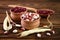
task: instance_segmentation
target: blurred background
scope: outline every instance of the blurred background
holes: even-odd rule
[[[9,4],[12,5],[13,4],[14,5],[28,6],[28,7],[33,7],[38,9],[42,9],[42,8],[49,8],[49,9],[52,9],[55,10],[56,12],[59,12],[60,9],[60,0],[0,0],[0,8],[3,8],[3,9],[5,8],[8,9],[8,7],[5,6],[9,5]],[[1,9],[0,10],[1,10]]]
[[[53,37],[53,40],[54,38],[60,38],[60,0],[0,0],[0,29],[2,29],[3,26],[2,25],[3,25],[3,21],[4,21],[4,19],[6,16],[5,11],[10,9],[11,7],[8,7],[8,5],[20,5],[21,6],[33,7],[33,8],[37,8],[37,9],[51,9],[55,11],[55,13],[50,17],[51,21],[54,24],[54,27],[56,27],[58,30],[56,36]],[[30,39],[32,37],[36,38],[35,36],[30,36]],[[15,39],[13,36],[14,39],[10,39],[10,40],[17,40],[17,39]],[[9,36],[2,36],[2,37],[9,37]],[[0,40],[4,40],[3,38],[1,39]],[[8,39],[5,39],[5,40],[8,40]],[[33,39],[33,40],[36,40],[36,39]],[[29,40],[29,39],[26,39]],[[10,36],[10,37],[12,37]],[[46,23],[46,22],[45,22]],[[0,36],[1,37],[1,36]],[[48,38],[48,37],[47,37]],[[46,38],[45,38],[46,39]],[[37,39],[38,40],[38,39]],[[48,39],[49,40],[49,39]]]

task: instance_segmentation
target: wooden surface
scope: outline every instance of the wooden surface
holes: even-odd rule
[[[0,31],[1,29],[0,34],[0,40],[26,40],[24,39],[29,40],[56,40],[60,38],[60,1],[59,0],[55,1],[57,0],[53,1],[55,0],[41,0],[43,1],[39,0],[41,1],[37,0],[0,0]],[[39,9],[48,8],[54,10],[55,12],[50,18],[51,21],[54,25],[54,29],[56,32],[56,34],[48,37],[46,37],[43,35],[44,36],[40,38],[36,37],[36,34],[30,35],[26,37],[21,38],[17,38],[17,35],[10,33],[12,34],[4,35],[2,34],[3,32],[2,28],[3,30],[2,26],[3,28],[3,21],[6,16],[5,11],[10,9],[11,8],[7,6],[10,4],[11,5],[19,5],[24,6],[33,7]],[[41,23],[48,24],[46,21],[42,21]]]

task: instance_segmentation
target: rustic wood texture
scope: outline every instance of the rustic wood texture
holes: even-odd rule
[[[29,40],[58,40],[60,37],[60,0],[0,0],[0,31],[1,29],[0,34],[0,40],[26,40],[24,39]],[[51,21],[54,25],[54,29],[56,32],[56,34],[48,37],[46,37],[43,35],[44,36],[40,38],[36,37],[36,34],[30,35],[26,37],[21,38],[17,38],[17,35],[13,34],[13,33],[6,35],[3,34],[3,30],[2,26],[3,28],[3,23],[4,19],[6,16],[5,11],[10,9],[11,8],[7,6],[10,5],[19,5],[24,6],[31,7],[39,9],[43,9],[48,8],[54,10],[55,12],[50,18]],[[48,24],[48,22],[43,20],[43,21],[40,22],[42,23]]]

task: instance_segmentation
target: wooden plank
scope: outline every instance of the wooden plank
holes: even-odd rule
[[[8,10],[8,11],[12,8],[10,7],[4,6],[0,6],[0,13],[5,13],[6,10]],[[56,12],[53,14],[60,14],[60,10],[59,12],[60,8],[56,7],[47,7],[48,8],[50,9],[54,8],[52,9]],[[42,7],[41,9],[43,9]],[[40,8],[39,7],[39,9],[40,9]]]
[[[60,8],[60,6],[59,5],[53,6],[51,5],[47,6],[49,4],[46,4],[46,6],[43,5],[41,5],[42,7],[38,7],[37,9],[44,9],[48,8],[46,9],[51,9],[55,11],[54,15],[55,14],[60,14],[60,10],[59,12]],[[4,5],[0,5],[0,13],[4,13],[6,12],[5,11],[10,9],[11,8],[6,5],[2,6]],[[45,7],[47,8],[43,8]],[[30,4],[30,6],[31,6],[31,5]],[[35,6],[34,7],[35,9]],[[36,7],[37,7],[37,6],[36,5]],[[39,6],[40,6],[40,5],[39,5]],[[3,12],[3,11],[4,11],[4,12]]]
[[[53,15],[50,17],[50,21],[54,24],[60,24],[60,15],[58,13],[57,15]],[[4,23],[3,22],[6,16],[6,14],[4,14],[0,13],[0,23]],[[41,23],[45,23],[48,24],[48,22],[46,20],[42,19]]]
[[[6,16],[6,14],[0,14],[0,21],[2,24]]]
[[[50,19],[54,25],[55,29],[56,27],[55,31],[58,32],[54,35],[49,37],[44,37],[38,38],[37,39],[36,34],[31,35],[26,37],[17,39],[17,38],[15,34],[5,35],[0,35],[0,39],[1,38],[0,40],[25,40],[25,39],[28,40],[58,40],[60,37],[60,2],[59,4],[60,1],[58,0],[57,1],[57,2],[54,0],[55,1],[51,0],[46,1],[48,0],[41,0],[43,1],[39,0],[23,0],[25,1],[21,0],[0,0],[0,30],[2,30],[2,25],[3,21],[6,16],[5,11],[10,9],[11,8],[6,6],[10,4],[11,4],[15,5],[14,4],[23,6],[33,7],[39,9],[47,8],[55,10],[56,13],[50,17]],[[47,22],[43,20],[43,21],[40,22],[43,23],[47,24]],[[33,5],[34,6],[32,6],[32,5]],[[43,34],[43,36],[44,36],[44,35]],[[13,38],[13,36],[14,36],[14,37]]]
[[[34,38],[30,39],[29,38],[25,39],[23,38],[21,39],[17,38],[19,39],[15,38],[0,38],[0,40],[36,40]]]
[[[18,38],[18,36],[17,35],[12,33],[12,32],[8,34],[4,35],[3,33],[4,31],[3,30],[3,26],[2,25],[4,24],[0,24],[0,38]],[[60,25],[54,25],[54,29],[56,33],[56,34],[53,35],[49,37],[46,37],[45,35],[41,38],[53,38],[51,39],[56,38],[60,38]],[[24,37],[18,39],[36,39],[39,38],[35,35],[37,34],[34,34]],[[28,37],[29,38],[27,38],[27,37]]]
[[[0,8],[4,10],[8,9],[10,8],[6,6],[10,4],[11,6],[12,4],[15,5],[13,4],[18,5],[25,6],[32,7],[39,9],[47,8],[52,9],[55,11],[56,11],[57,14],[60,14],[60,10],[59,12],[60,8],[60,3],[58,2],[50,2],[44,1],[46,2],[40,2],[39,0],[35,1],[34,0],[33,1],[35,2],[31,2],[32,0],[31,0],[31,1],[27,1],[25,2],[21,0],[20,1],[18,0],[19,1],[14,0],[10,1],[0,1]],[[32,6],[32,5],[33,5],[34,6]]]
[[[26,36],[26,37],[18,38],[19,36],[16,35],[16,34],[13,34],[14,33],[6,34],[6,35],[2,34],[1,33],[3,30],[0,29],[0,38],[16,38],[17,39],[18,38],[18,39],[41,39],[37,37],[36,34],[31,34],[32,35]],[[51,38],[51,39],[54,39],[54,38],[60,38],[60,28],[58,28],[58,25],[57,28],[54,28],[54,29],[56,33],[54,35],[51,36],[42,35],[41,40],[42,38],[48,39]],[[1,25],[0,25],[1,26]],[[1,27],[0,27],[1,28]]]

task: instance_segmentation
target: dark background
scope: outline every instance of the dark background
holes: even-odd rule
[[[60,0],[0,0],[0,30],[2,30],[2,27],[3,21],[5,17],[6,16],[5,11],[10,9],[11,8],[7,6],[10,5],[17,5],[24,6],[31,7],[39,9],[45,9],[46,8],[54,10],[55,12],[50,18],[51,21],[54,25],[56,32],[56,34],[55,35],[51,37],[47,37],[37,38],[35,34],[28,36],[24,38],[21,38],[17,39],[16,36],[15,38],[13,34],[7,35],[0,35],[0,39],[1,38],[0,40],[57,40],[60,39]],[[48,22],[44,21],[41,23],[45,23],[48,24],[46,23]]]

